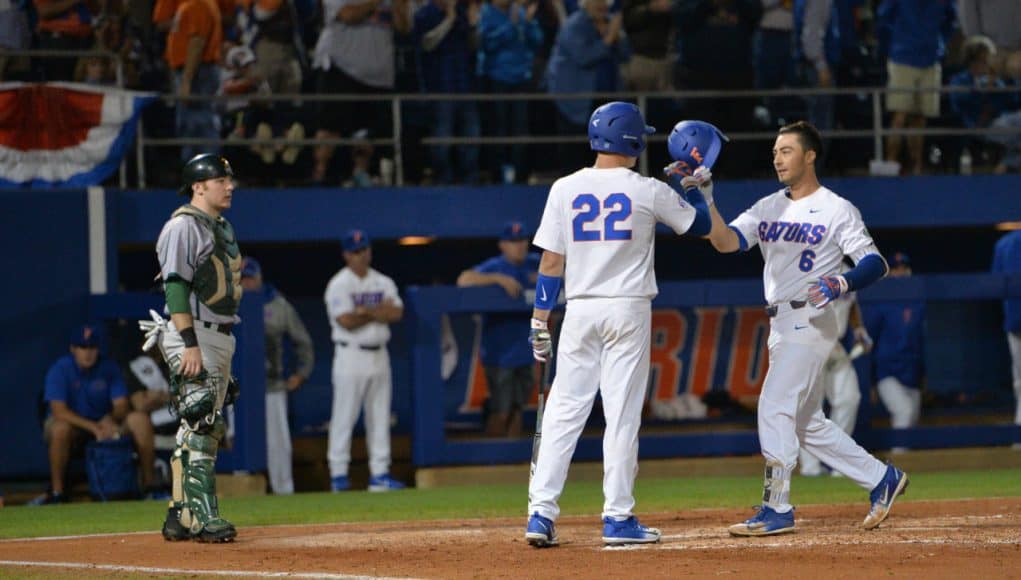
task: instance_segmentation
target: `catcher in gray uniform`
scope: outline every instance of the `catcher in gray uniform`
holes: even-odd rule
[[[171,541],[193,539],[202,542],[230,542],[237,536],[235,527],[219,515],[215,484],[215,463],[218,446],[226,430],[221,408],[236,398],[236,385],[229,372],[236,343],[231,329],[240,320],[236,314],[242,294],[240,275],[242,260],[232,226],[221,214],[232,206],[233,172],[227,160],[215,154],[202,154],[191,159],[183,169],[183,184],[178,195],[190,195],[190,202],[177,209],[163,227],[157,245],[169,321],[152,311],[152,320],[139,323],[146,332],[146,350],[158,343],[171,370],[170,390],[171,405],[181,420],[172,457],[173,495],[162,531],[164,538]]]

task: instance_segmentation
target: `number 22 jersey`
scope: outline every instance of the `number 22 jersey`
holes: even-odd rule
[[[658,221],[664,223],[681,235],[690,227],[695,217],[695,209],[668,185],[656,179],[645,177],[627,168],[585,168],[555,181],[551,188],[540,225],[533,240],[536,246],[566,256],[565,289],[567,299],[603,297],[630,297],[653,298],[658,292],[654,271],[655,228]]]

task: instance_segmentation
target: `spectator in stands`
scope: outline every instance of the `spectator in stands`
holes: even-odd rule
[[[952,77],[949,84],[956,87],[973,87],[978,89],[1001,88],[1006,86],[993,72],[991,60],[996,53],[996,47],[989,38],[982,36],[972,36],[966,41],[963,48],[964,69]],[[957,92],[949,95],[950,107],[966,128],[988,127],[994,118],[998,117],[1008,103],[1005,93],[970,92],[966,93]]]
[[[817,88],[830,88],[835,86],[834,74],[840,59],[839,32],[836,27],[838,15],[835,0],[794,0],[795,44],[799,67],[800,83],[806,87]],[[817,95],[805,97],[807,119],[821,131],[832,129],[834,125],[834,98],[830,95]],[[825,164],[821,158],[819,164]]]
[[[1008,55],[1004,62],[1004,77],[1003,81],[1006,86],[1014,88],[1016,92],[1003,95],[1007,111],[1002,114],[994,120],[991,126],[998,129],[1007,128],[1021,129],[1021,49]],[[992,134],[988,136],[989,140],[1001,144],[1005,149],[999,162],[995,168],[993,173],[1002,174],[1009,172],[1018,172],[1021,167],[1021,132],[1012,134]]]
[[[27,15],[23,6],[19,2],[10,0],[0,1],[0,50],[24,50],[30,47],[31,40],[28,23]],[[15,70],[24,68],[23,58],[0,55],[0,81],[4,80]]]
[[[252,14],[255,25],[255,38],[252,42],[258,68],[274,93],[283,94],[295,94],[301,92],[303,75],[302,71],[306,58],[304,47],[301,37],[300,19],[293,0],[255,0],[252,4]]]
[[[92,14],[86,1],[81,0],[33,0],[37,17],[36,28],[37,47],[41,50],[84,51],[92,48],[93,40]],[[39,61],[46,81],[72,81],[77,61],[77,57],[41,57]]]
[[[351,146],[351,173],[348,179],[342,183],[342,187],[356,187],[360,188],[384,185],[392,185],[392,174],[385,180],[383,175],[377,175],[373,169],[373,161],[375,157],[375,147],[369,140],[369,134],[367,129],[360,129],[350,137],[359,142]],[[392,172],[392,160],[386,159],[380,159],[380,165],[384,167],[390,167]]]
[[[534,369],[535,365],[529,344],[519,339],[518,330],[528,323],[528,313],[492,313],[485,316],[481,352],[481,357],[489,389],[489,398],[486,404],[486,434],[495,437],[519,437],[522,433],[522,412],[535,386]],[[529,251],[530,235],[521,221],[513,221],[506,224],[499,238],[500,255],[462,272],[456,281],[459,287],[498,285],[513,299],[521,299],[524,288],[534,288],[538,273],[539,255]]]
[[[536,14],[539,4],[538,0],[494,0],[482,5],[478,28],[479,46],[477,62],[479,77],[484,80],[486,91],[496,95],[508,95],[534,91],[532,79],[535,53],[542,47],[543,33],[536,18]],[[498,100],[491,103],[493,110],[493,134],[497,136],[523,136],[529,134],[529,114],[528,100],[512,101]],[[516,144],[509,147],[494,148],[496,158],[502,161],[501,173],[504,183],[512,183],[525,177],[525,144]]]
[[[793,45],[793,0],[762,0],[763,14],[759,22],[752,41],[752,54],[754,85],[756,89],[775,89],[792,86],[796,83],[794,62],[791,56],[791,49]],[[763,102],[764,109],[757,109],[755,118],[762,126],[773,126],[773,118],[783,119],[779,124],[785,124],[790,118],[795,106],[791,98],[767,97]]]
[[[175,78],[175,92],[178,97],[203,96],[212,96],[217,93],[220,83],[219,63],[223,38],[220,13],[218,7],[203,0],[182,0],[178,6],[168,35],[165,58]],[[179,138],[196,138],[211,139],[212,143],[200,146],[182,146],[181,160],[188,160],[198,152],[218,152],[219,148],[214,141],[220,138],[220,120],[211,101],[189,101],[179,100],[176,104],[176,133]]]
[[[921,389],[924,376],[924,333],[925,303],[921,301],[892,301],[873,304],[865,311],[867,331],[874,340],[873,356],[874,374],[880,399],[890,414],[892,428],[901,429],[913,427],[919,422],[921,407]],[[889,261],[889,276],[894,277],[907,277],[912,275],[910,258],[904,252],[895,252]],[[898,446],[892,451],[903,451],[903,447]]]
[[[474,31],[479,22],[481,9],[478,0],[430,0],[415,12],[414,33],[421,43],[420,63],[422,79],[421,89],[428,93],[469,93],[474,91],[476,86],[472,63],[474,48]],[[455,135],[468,138],[479,138],[481,130],[477,103],[469,100],[437,100],[432,103],[434,118],[433,137],[450,137]],[[446,184],[457,182],[472,184],[478,182],[478,145],[463,145],[458,147],[455,164],[450,158],[451,150],[450,145],[433,145],[431,149],[434,177],[437,183]]]
[[[632,0],[624,3],[623,12],[623,26],[630,42],[632,53],[630,59],[624,68],[624,85],[628,91],[666,91],[672,89],[672,64],[668,52],[675,25],[672,13],[675,6],[675,0]]]
[[[752,53],[752,39],[763,11],[761,0],[679,0],[675,16],[677,22],[680,57],[678,64],[678,88],[704,90],[745,90],[753,88]],[[748,98],[700,98],[690,100],[688,104],[695,112],[693,116],[715,124],[724,129],[749,126],[752,122],[755,102]],[[733,142],[728,147],[728,154],[719,161],[722,170],[727,172],[727,165],[742,159],[754,158],[762,146],[749,142]],[[783,59],[789,62],[792,57],[788,56]]]
[[[320,94],[359,94],[371,96],[392,92],[395,80],[394,32],[407,33],[411,28],[409,0],[322,0],[324,25],[314,51],[313,66],[317,72],[317,89]],[[322,101],[319,108],[319,128],[316,138],[336,138],[342,135],[349,135],[367,124],[373,135],[391,135],[390,102],[336,102]],[[322,183],[326,179],[336,146],[325,145],[317,148],[312,181]]]
[[[955,3],[950,0],[936,0],[921,2],[913,0],[883,0],[877,11],[877,23],[881,31],[880,36],[888,46],[888,88],[911,92],[892,92],[887,95],[887,110],[892,113],[890,124],[892,128],[899,129],[907,127],[919,129],[926,127],[926,118],[939,117],[940,93],[929,89],[939,88],[942,82],[941,61],[947,44],[957,25]],[[918,174],[922,172],[924,136],[907,137],[908,161],[907,173]],[[887,138],[886,159],[899,164],[903,137],[896,135]]]
[[[627,60],[630,49],[622,27],[622,13],[609,14],[609,0],[581,0],[577,11],[567,17],[557,36],[546,70],[546,81],[549,92],[555,94],[614,91],[620,89],[619,65]],[[556,99],[558,134],[577,138],[586,134],[589,114],[593,108],[591,99]],[[557,156],[561,165],[572,170],[589,162],[588,153],[571,142],[559,147]]]
[[[968,37],[976,35],[988,36],[999,50],[1021,50],[1021,3],[1014,0],[958,0],[959,4],[960,21],[962,33]]]
[[[311,337],[291,303],[271,285],[264,282],[260,265],[254,258],[245,257],[241,273],[241,284],[247,293],[260,294],[264,302],[264,326],[266,361],[266,413],[267,465],[271,490],[275,494],[294,494],[294,486],[292,474],[292,452],[290,432],[288,421],[288,394],[300,388],[311,374],[314,364],[314,355]],[[283,356],[285,338],[290,342],[295,360],[293,372],[286,375]]]
[[[70,353],[57,360],[46,374],[44,397],[49,406],[49,414],[45,421],[43,431],[48,444],[51,475],[51,488],[41,503],[66,503],[68,499],[65,488],[65,477],[67,465],[73,450],[80,448],[89,440],[107,440],[130,434],[138,452],[142,487],[149,494],[157,493],[152,487],[154,458],[153,427],[148,415],[130,408],[127,389],[117,365],[112,361],[100,356],[98,331],[95,326],[85,325],[75,329],[71,334]]]
[[[1018,427],[1018,435],[1013,444],[1014,449],[1021,450],[1021,298],[1010,298],[1003,301],[1004,319],[1004,329],[1006,334],[1012,362],[1012,369],[1013,387],[1016,400],[1016,406],[1014,422]],[[1017,275],[1021,273],[1021,230],[1016,230],[1002,237],[995,245],[992,267],[994,273]]]

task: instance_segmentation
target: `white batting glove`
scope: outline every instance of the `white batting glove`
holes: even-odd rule
[[[681,181],[682,187],[686,190],[693,188],[698,188],[708,204],[713,204],[713,189],[712,174],[709,168],[700,165],[690,176],[683,177]]]
[[[869,352],[873,349],[874,342],[873,340],[864,326],[861,326],[853,329],[853,333],[856,343],[861,344],[865,352]]]
[[[158,340],[160,336],[167,328],[167,321],[158,313],[150,308],[149,313],[153,320],[143,320],[139,321],[139,328],[145,332],[145,340],[142,347],[143,352],[151,350]]]
[[[532,346],[534,359],[540,362],[548,362],[552,349],[552,341],[547,322],[536,318],[532,318],[529,340]]]

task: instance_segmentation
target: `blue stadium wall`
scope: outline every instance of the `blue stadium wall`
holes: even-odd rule
[[[0,431],[6,440],[23,442],[0,450],[0,479],[45,476],[47,467],[38,418],[38,399],[47,367],[67,350],[67,332],[73,325],[104,314],[89,297],[89,246],[86,193],[82,190],[36,191],[0,191],[4,204],[2,224],[7,282],[0,291],[5,306],[0,327],[4,372],[0,381]],[[406,235],[435,236],[441,240],[491,240],[508,217],[538,223],[548,189],[541,187],[473,188],[238,190],[230,215],[243,245],[268,250],[275,245],[300,244],[315,258],[315,246],[334,248],[343,230],[362,227],[382,242]],[[969,247],[966,239],[955,238],[963,228],[989,229],[998,222],[1021,221],[1021,179],[1017,175],[894,179],[833,179],[826,184],[857,204],[870,228],[942,242],[932,252],[953,262],[955,250],[973,253],[974,272],[988,265],[991,246]],[[151,279],[157,268],[151,248],[165,219],[181,200],[168,191],[107,191],[105,216],[110,288],[125,278]],[[999,320],[993,301],[960,307],[933,308],[929,359],[936,364],[954,363],[959,371],[966,359],[985,372],[984,381],[1005,381],[1004,349],[996,344]],[[330,342],[327,323],[318,294],[308,292],[293,297],[316,342],[317,365],[308,385],[292,398],[293,431],[297,434],[322,433],[328,419]],[[395,385],[394,404],[398,431],[411,432],[413,415],[411,389],[411,329],[405,324],[397,326],[392,344]],[[724,216],[733,216],[776,187],[773,182],[747,181],[717,185],[718,204]],[[340,266],[337,252],[332,264],[313,263],[295,254],[289,261],[279,260],[271,277],[296,280],[309,270],[334,271]],[[460,317],[455,324],[463,360],[451,381],[464,381],[474,328],[469,318]],[[970,336],[986,337],[966,344],[945,338],[966,319]],[[394,250],[388,261],[396,267],[404,251],[412,256],[415,249]],[[761,264],[757,254],[745,257],[746,273]],[[745,305],[761,302],[761,291],[748,290]],[[456,410],[456,395],[447,394],[447,406]],[[124,259],[132,251],[150,258]]]

